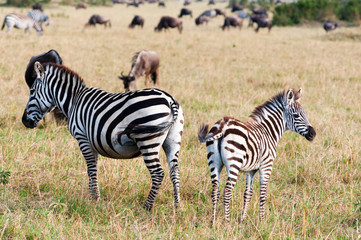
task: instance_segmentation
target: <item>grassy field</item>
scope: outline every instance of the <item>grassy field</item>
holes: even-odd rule
[[[207,26],[195,27],[194,19],[184,18],[184,31],[181,35],[174,29],[166,33],[154,33],[154,28],[162,15],[176,16],[183,5],[179,2],[167,2],[167,8],[159,8],[155,5],[147,5],[135,8],[118,5],[111,7],[90,7],[86,10],[76,10],[72,7],[59,6],[45,9],[52,19],[52,24],[46,28],[43,37],[24,35],[22,30],[14,29],[8,37],[5,31],[0,32],[0,168],[11,173],[9,184],[0,185],[0,238],[19,239],[244,239],[360,239],[361,229],[361,73],[360,69],[361,49],[361,28],[341,28],[327,35],[321,27],[273,28],[269,35],[263,28],[257,35],[251,28],[245,27],[241,30],[222,31],[223,17],[214,18]],[[181,178],[181,207],[175,210],[173,206],[173,187],[168,175],[168,167],[162,152],[161,159],[166,175],[152,211],[147,213],[142,207],[150,188],[151,179],[142,159],[117,160],[101,157],[98,164],[101,199],[97,204],[89,199],[86,166],[77,144],[65,126],[59,126],[49,117],[33,130],[26,129],[20,121],[30,91],[24,81],[24,73],[30,57],[55,48],[64,60],[64,64],[80,74],[88,86],[101,88],[111,92],[122,92],[124,87],[117,77],[121,71],[129,72],[131,58],[136,51],[147,49],[156,51],[161,58],[160,87],[174,96],[180,103],[185,114],[185,126],[179,163]],[[239,178],[231,204],[231,224],[224,223],[222,199],[218,207],[218,219],[215,227],[211,228],[211,184],[205,146],[199,143],[196,134],[201,122],[212,124],[227,114],[245,121],[254,108],[282,90],[290,87],[304,90],[302,104],[310,122],[316,128],[317,138],[311,143],[295,133],[287,132],[278,144],[278,157],[275,162],[269,186],[265,220],[259,223],[259,182],[257,177],[254,187],[254,194],[246,221],[241,225],[238,221],[243,207],[244,173]],[[95,13],[108,16],[113,20],[111,30],[101,27],[82,29],[90,16]],[[129,30],[127,26],[135,13],[142,15],[146,20],[144,29]],[[204,2],[191,4],[195,17],[208,8]],[[0,8],[0,18],[11,12],[26,14],[28,9]],[[138,84],[138,88],[145,88],[143,78]],[[224,187],[225,175],[223,171],[221,191]],[[218,4],[222,9],[226,5]]]

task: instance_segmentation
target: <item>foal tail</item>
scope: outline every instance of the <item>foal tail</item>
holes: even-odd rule
[[[218,139],[222,137],[223,136],[223,132],[212,133],[208,133],[208,131],[209,125],[203,124],[202,124],[199,129],[198,132],[198,138],[201,143],[207,142],[209,141],[213,141]]]
[[[151,80],[152,80],[154,85],[158,84],[157,83],[158,77],[158,72],[156,71],[152,73],[151,74]]]

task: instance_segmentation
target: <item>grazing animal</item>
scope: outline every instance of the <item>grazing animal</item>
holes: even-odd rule
[[[268,17],[267,10],[264,8],[256,8],[252,10],[253,14],[260,15],[266,15],[264,16]]]
[[[209,0],[208,5],[215,5],[215,0]]]
[[[172,17],[168,16],[165,16],[161,17],[160,21],[156,27],[155,27],[154,31],[159,32],[163,29],[166,31],[169,29],[167,28],[177,28],[180,34],[181,33],[182,33],[183,28],[182,24],[182,20]]]
[[[223,15],[225,17],[226,15],[224,10],[218,9],[214,9],[212,10],[208,10],[202,13],[200,16],[205,16],[211,18],[213,18],[219,15]]]
[[[32,9],[34,10],[38,10],[42,12],[43,10],[42,5],[40,3],[36,3],[32,5]]]
[[[252,14],[249,18],[249,22],[248,27],[253,27],[254,23],[257,23],[258,19],[265,18],[263,19],[267,19],[267,16],[263,14]]]
[[[178,18],[182,18],[182,16],[188,15],[192,18],[193,18],[192,14],[192,10],[190,9],[182,8],[179,15],[178,14]]]
[[[123,81],[124,85],[125,91],[132,91],[136,89],[136,83],[137,79],[145,74],[145,86],[149,82],[153,81],[153,84],[159,84],[159,58],[156,52],[143,50],[138,52],[133,56],[131,69],[127,77],[122,72],[119,78]]]
[[[237,12],[244,9],[243,8],[243,7],[239,5],[233,5],[232,8],[231,12]]]
[[[29,88],[30,89],[32,85],[33,85],[36,78],[36,73],[34,67],[35,62],[46,63],[53,63],[62,65],[63,61],[59,54],[56,50],[53,49],[45,53],[31,57],[31,58],[27,66],[25,73],[25,80]],[[53,111],[52,112],[55,119],[58,125],[67,121],[67,119],[64,114],[63,114],[59,108],[55,107]]]
[[[83,2],[78,2],[80,3],[76,4],[75,8],[78,9],[86,9],[87,8],[87,4]]]
[[[50,25],[50,20],[48,16],[49,15],[44,14],[43,12],[35,11],[29,11],[27,15],[35,21],[39,22],[40,24],[44,23],[46,27],[47,26]]]
[[[6,24],[8,28],[7,33],[9,34],[12,28],[24,29],[24,34],[27,31],[31,34],[33,28],[36,30],[38,35],[41,36],[43,32],[42,26],[31,18],[27,16],[16,14],[9,14],[5,16],[2,26],[1,30],[3,30]]]
[[[339,25],[335,22],[329,21],[329,20],[325,22],[323,26],[323,27],[325,30],[327,32],[335,30],[338,26]]]
[[[270,179],[273,163],[276,157],[277,144],[283,134],[287,129],[298,133],[306,138],[307,140],[312,141],[316,135],[315,131],[308,121],[305,113],[300,104],[302,89],[296,92],[291,89],[287,91],[283,91],[255,109],[247,122],[242,122],[234,118],[226,117],[215,123],[208,134],[208,125],[201,126],[198,133],[198,137],[201,142],[206,142],[208,163],[211,170],[213,212],[212,223],[215,224],[216,214],[216,208],[220,193],[219,190],[219,176],[224,165],[227,171],[228,176],[224,191],[224,198],[225,220],[228,222],[230,218],[230,208],[229,204],[231,200],[233,188],[240,172],[246,172],[246,188],[244,194],[244,206],[241,217],[241,221],[244,221],[251,197],[253,192],[252,189],[253,178],[258,170],[260,174],[260,220],[263,220],[265,206],[267,186]]]
[[[159,7],[166,7],[165,2],[163,1],[159,1],[158,4]]]
[[[124,0],[112,0],[113,4],[124,4],[127,2]]]
[[[223,32],[226,28],[229,30],[230,26],[234,27],[238,27],[240,30],[242,27],[242,21],[243,23],[242,19],[237,16],[229,16],[231,17],[226,17],[224,20],[224,25],[222,27]]]
[[[127,7],[130,6],[139,7],[139,4],[136,2],[129,2],[128,4],[127,2]]]
[[[185,0],[183,4],[185,6],[192,4],[191,3],[191,1],[189,0]]]
[[[96,24],[103,24],[104,26],[104,28],[111,27],[111,23],[110,18],[103,16],[95,14],[91,16],[88,22],[88,23],[85,24],[85,27],[92,26],[96,27]]]
[[[138,25],[138,27],[139,25],[142,29],[144,25],[144,18],[138,15],[135,15],[131,22],[129,26],[129,28],[133,28]]]
[[[198,25],[208,24],[209,20],[209,18],[205,16],[199,16],[199,17],[195,19],[195,23],[198,27]]]
[[[268,28],[268,32],[270,32],[272,27],[272,21],[270,19],[266,18],[257,18],[256,20],[257,26],[256,30],[255,28],[256,33],[258,32],[260,28]]]
[[[164,172],[159,159],[159,154],[161,147],[165,151],[170,171],[170,176],[174,189],[174,203],[176,207],[179,203],[180,198],[179,189],[179,176],[178,159],[184,120],[182,109],[176,100],[170,94],[158,89],[149,89],[117,94],[109,93],[99,89],[86,87],[81,77],[73,71],[63,66],[49,63],[42,65],[38,61],[34,65],[37,77],[30,91],[30,96],[22,117],[23,124],[28,128],[34,128],[43,117],[56,105],[69,120],[68,128],[73,137],[78,141],[80,149],[86,161],[89,180],[90,193],[94,200],[98,200],[100,196],[97,177],[97,163],[99,154],[110,158],[121,159],[128,159],[142,155],[145,163],[150,173],[152,181],[151,189],[144,206],[147,210],[151,210],[164,176]]]

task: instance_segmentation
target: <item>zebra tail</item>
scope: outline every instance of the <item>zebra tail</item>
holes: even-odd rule
[[[202,124],[199,129],[198,134],[198,138],[201,143],[207,142],[209,141],[213,141],[218,139],[222,137],[223,136],[223,132],[220,132],[214,135],[211,133],[207,135],[209,126],[205,124]]]

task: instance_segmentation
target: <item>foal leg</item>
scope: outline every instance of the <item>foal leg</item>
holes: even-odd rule
[[[230,221],[230,202],[232,198],[232,194],[235,183],[236,184],[239,172],[239,169],[235,168],[232,168],[232,165],[228,170],[227,168],[228,176],[226,184],[224,191],[224,201],[225,217],[225,221],[228,222]]]
[[[249,206],[249,203],[252,197],[253,193],[252,187],[253,183],[253,180],[255,175],[257,171],[258,170],[253,170],[255,171],[247,172],[246,175],[246,185],[244,195],[244,205],[240,221],[243,222],[246,217],[246,213]]]

